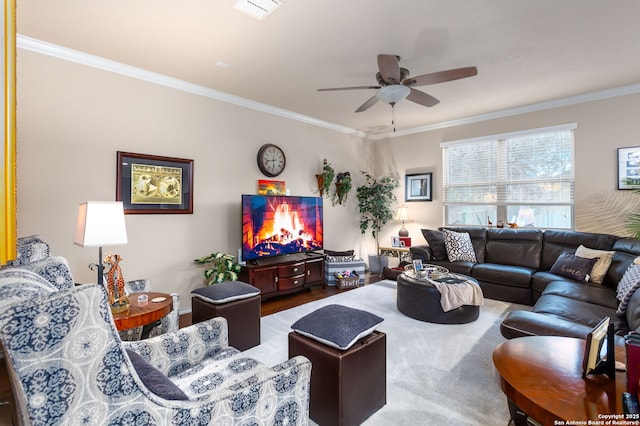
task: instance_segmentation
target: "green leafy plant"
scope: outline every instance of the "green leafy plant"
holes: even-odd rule
[[[330,199],[330,194],[331,184],[335,176],[335,172],[330,163],[325,158],[323,161],[323,170],[322,174],[315,175],[317,179],[318,185],[318,189],[321,197],[325,196]]]
[[[348,172],[338,173],[336,177],[336,190],[332,198],[332,205],[340,204],[341,205],[346,201],[349,191],[351,190],[352,184],[350,172],[346,171]]]
[[[393,191],[399,187],[399,183],[397,179],[391,175],[382,176],[376,179],[364,170],[360,172],[367,178],[365,183],[356,189],[360,215],[360,229],[362,234],[365,234],[369,228],[372,235],[376,242],[376,252],[379,252],[379,235],[381,230],[387,222],[393,219],[393,215],[392,204],[398,200]]]
[[[627,230],[631,232],[632,236],[637,239],[640,239],[640,213],[630,213],[626,219],[626,226]],[[640,190],[634,190],[635,193],[640,194]]]
[[[234,262],[235,257],[229,254],[217,252],[204,257],[194,260],[196,263],[203,264],[209,263],[212,267],[205,269],[204,274],[207,281],[207,285],[217,284],[226,281],[236,281],[238,278],[238,274],[241,270],[241,266]]]

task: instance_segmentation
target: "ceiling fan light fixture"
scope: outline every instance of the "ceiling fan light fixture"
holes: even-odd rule
[[[258,20],[262,20],[283,4],[282,0],[239,0],[234,3],[234,8]]]
[[[403,85],[398,84],[394,85],[390,85],[382,87],[378,89],[375,95],[378,99],[385,102],[390,104],[394,104],[401,100],[406,98],[410,92],[410,88]]]

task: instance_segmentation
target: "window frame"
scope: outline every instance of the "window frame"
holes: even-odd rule
[[[495,209],[494,226],[501,221],[504,227],[508,227],[508,219],[507,212],[510,207],[527,207],[532,206],[567,207],[567,214],[569,221],[569,227],[527,226],[528,229],[550,229],[575,230],[575,136],[576,122],[567,124],[519,131],[467,139],[451,141],[441,143],[443,174],[442,184],[443,202],[443,219],[445,226],[490,226],[489,219],[492,215],[486,213]],[[571,143],[570,163],[571,169],[568,176],[551,177],[532,179],[510,179],[507,175],[506,166],[506,160],[501,160],[500,156],[506,154],[509,139],[553,133],[558,133],[570,131]],[[495,179],[492,179],[491,171],[483,181],[451,184],[448,172],[451,159],[448,155],[447,148],[455,146],[468,145],[481,142],[491,148],[491,153],[495,152],[496,156],[488,156],[486,170],[494,169]],[[515,184],[542,183],[547,182],[565,185],[564,190],[569,192],[569,201],[532,202],[528,201],[509,200],[506,186]],[[495,187],[495,200],[485,201],[451,201],[451,188],[460,187],[470,188],[475,186],[486,187]],[[479,211],[468,211],[475,219],[467,223],[455,223],[449,210],[456,206],[472,206],[485,207],[485,220],[483,225],[477,223]]]

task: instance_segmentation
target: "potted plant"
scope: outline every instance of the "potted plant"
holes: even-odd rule
[[[393,219],[393,213],[392,206],[397,200],[393,191],[399,187],[399,182],[395,177],[389,174],[376,179],[365,171],[361,171],[367,180],[364,185],[357,187],[357,194],[360,217],[360,229],[362,234],[365,234],[369,228],[376,243],[376,255],[369,255],[369,268],[372,273],[381,273],[383,267],[382,263],[389,258],[379,256],[379,240],[380,232],[387,222]]]
[[[351,180],[350,172],[346,171],[348,172],[338,173],[336,177],[336,190],[332,199],[332,205],[340,204],[341,205],[346,202],[347,196],[352,187]]]
[[[319,192],[321,197],[326,193],[327,198],[330,198],[330,193],[331,183],[335,175],[334,170],[329,162],[325,158],[323,161],[323,174],[317,174],[316,176],[318,187]]]
[[[235,257],[229,254],[217,252],[204,257],[193,260],[197,263],[202,264],[211,264],[210,268],[205,269],[204,274],[207,281],[207,285],[210,285],[227,281],[237,281],[241,266],[234,262]]]

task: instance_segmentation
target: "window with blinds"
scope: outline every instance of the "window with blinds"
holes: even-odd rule
[[[514,222],[520,227],[531,227],[547,229],[573,229],[574,183],[574,146],[573,135],[576,125],[572,124],[490,137],[451,142],[441,143],[443,158],[443,184],[445,225],[452,225],[507,226]]]

